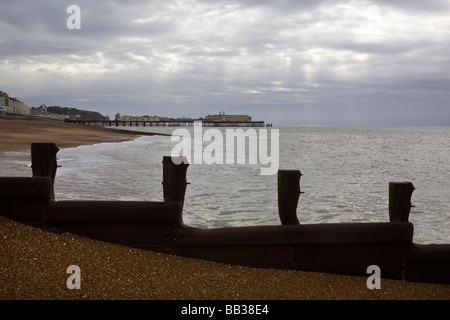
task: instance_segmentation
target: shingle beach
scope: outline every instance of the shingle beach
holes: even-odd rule
[[[297,271],[252,268],[248,267],[222,264],[152,252],[96,241],[67,233],[57,234],[44,231],[16,222],[0,216],[0,299],[5,300],[215,300],[300,300],[308,299],[319,300],[450,300],[450,285],[406,282],[398,280],[381,279],[381,289],[368,289],[366,284],[367,278]],[[104,130],[43,121],[15,120],[0,120],[0,176],[31,176],[31,171],[25,164],[30,158],[30,142],[54,142],[61,148],[104,141],[122,141],[134,138],[129,134],[121,134]],[[80,266],[81,274],[81,289],[69,289],[66,282],[69,276],[66,269],[72,265]]]

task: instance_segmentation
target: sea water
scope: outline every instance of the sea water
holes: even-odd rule
[[[414,243],[450,243],[450,127],[395,128],[391,127],[362,128],[314,127],[274,127],[270,128],[251,128],[255,130],[279,130],[279,169],[299,169],[302,173],[300,184],[302,193],[298,202],[297,215],[301,224],[348,222],[389,222],[388,205],[389,181],[408,181],[414,184],[410,220],[414,225]],[[58,169],[55,184],[55,193],[57,200],[116,200],[163,201],[162,174],[162,156],[169,156],[176,143],[171,140],[171,134],[176,128],[145,127],[133,128],[126,127],[138,131],[164,133],[169,135],[141,136],[131,141],[116,143],[104,143],[60,150],[58,154]],[[201,228],[262,225],[280,225],[277,200],[277,175],[260,175],[260,166],[256,164],[192,164],[188,166],[187,178],[188,182],[182,220],[188,225]]]

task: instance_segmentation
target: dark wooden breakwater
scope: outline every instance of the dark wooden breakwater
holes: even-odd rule
[[[54,195],[53,184],[57,167],[56,156],[58,149],[55,144],[32,144],[32,177],[0,177],[0,214],[14,220],[53,232],[67,232],[99,240],[127,246],[230,264],[238,264],[256,267],[301,270],[360,276],[367,276],[367,267],[377,265],[380,269],[382,278],[400,279],[421,282],[450,283],[450,244],[434,244],[422,245],[413,243],[413,225],[408,219],[411,206],[411,197],[414,187],[410,182],[390,182],[389,187],[389,222],[300,224],[296,211],[300,193],[300,180],[301,174],[299,170],[280,170],[278,174],[278,203],[281,225],[201,229],[191,227],[183,223],[182,212],[187,183],[186,176],[188,164],[175,165],[170,157],[163,157],[163,201],[56,201]]]

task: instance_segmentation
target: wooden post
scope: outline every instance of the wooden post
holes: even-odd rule
[[[389,216],[390,222],[409,222],[409,217],[411,206],[411,198],[412,194],[415,189],[411,182],[389,182]]]
[[[278,170],[278,203],[279,215],[282,225],[298,225],[300,224],[297,217],[297,208],[299,197],[302,192],[300,192],[300,178],[302,174],[299,170]]]
[[[55,143],[31,143],[32,173],[33,177],[41,176],[42,177],[50,177],[52,184],[52,192],[55,179],[57,168],[57,162],[56,155],[59,150]]]
[[[183,209],[186,186],[187,186],[186,175],[187,169],[189,165],[186,157],[180,157],[176,159],[177,164],[173,162],[171,156],[163,156],[163,189],[164,201],[176,201],[181,203]]]

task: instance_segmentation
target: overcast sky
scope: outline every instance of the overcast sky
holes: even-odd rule
[[[0,0],[0,89],[32,106],[43,104],[92,110],[112,117],[118,112],[124,115],[150,115],[197,118],[223,111],[229,114],[246,114],[275,125],[383,126],[388,125],[450,125],[450,1],[439,0],[319,1],[305,0],[179,0],[102,0],[98,1],[70,0]],[[81,10],[81,30],[68,29],[66,23],[71,14],[66,12],[69,5],[78,5]]]

